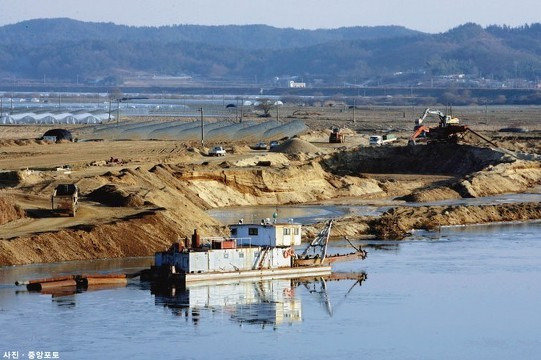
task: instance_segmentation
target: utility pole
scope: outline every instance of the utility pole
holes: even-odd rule
[[[242,96],[241,101],[241,107],[240,120],[241,124],[243,120],[243,112],[244,100]]]
[[[109,115],[108,118],[109,122],[111,119],[111,100],[112,102],[111,98],[109,98],[109,102],[108,115]]]
[[[201,146],[204,146],[204,120],[203,109],[202,106],[199,110],[201,114]]]
[[[120,101],[122,100],[118,99],[117,100],[117,117],[116,121],[117,125],[118,126],[120,115]]]
[[[279,105],[276,105],[277,113],[277,122],[279,122]]]
[[[238,119],[238,113],[239,99],[237,95],[236,100],[236,108],[235,106],[236,116],[235,120],[237,123]]]
[[[355,118],[356,112],[356,105],[355,98],[353,98],[353,123],[356,123],[356,116]]]

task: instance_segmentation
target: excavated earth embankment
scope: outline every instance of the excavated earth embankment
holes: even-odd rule
[[[521,203],[515,204],[482,205],[476,206],[437,206],[413,208],[408,208],[404,207],[392,209],[387,212],[382,216],[372,222],[370,231],[379,238],[384,239],[402,239],[413,229],[435,230],[442,226],[478,224],[497,222],[522,221],[541,219],[541,203]]]
[[[380,239],[397,240],[403,239],[415,229],[436,230],[444,226],[483,224],[497,222],[527,221],[541,219],[541,203],[514,203],[512,204],[457,206],[396,207],[390,210],[379,217],[360,217],[352,216],[339,219],[335,221],[332,231],[333,236],[338,237],[362,238],[368,236]],[[319,230],[323,227],[325,223],[320,223],[306,227],[306,236],[310,238],[316,235]]]
[[[355,152],[345,153],[340,153],[326,159],[323,163],[326,168],[334,173],[351,174],[366,174],[369,178],[371,174],[407,174],[446,175],[450,177],[448,180],[435,182],[426,186],[415,188],[411,192],[400,197],[400,199],[412,202],[422,202],[475,197],[491,196],[506,193],[515,193],[522,192],[533,186],[541,184],[541,162],[520,160],[512,157],[502,152],[490,149],[463,145],[443,144],[436,144],[424,146],[417,146],[365,148]]]
[[[360,173],[387,174],[420,174],[462,176],[481,170],[489,165],[512,161],[512,159],[506,159],[503,153],[489,149],[466,145],[448,144],[433,144],[424,146],[396,146],[362,147],[355,151],[335,153],[324,161],[324,165],[330,171],[337,174],[343,174],[356,175]]]
[[[172,242],[186,235],[180,233],[178,224],[171,220],[161,211],[146,211],[134,216],[122,220],[104,224],[76,226],[53,232],[39,233],[0,241],[0,265],[9,265],[95,259],[140,256],[147,256],[167,248]]]
[[[540,182],[541,174],[539,163],[528,161],[516,161],[503,153],[484,148],[453,145],[364,148],[315,157],[308,161],[289,161],[281,154],[281,161],[272,166],[251,166],[241,160],[236,167],[233,160],[224,166],[211,161],[200,164],[158,164],[105,171],[97,176],[95,170],[73,178],[83,195],[81,200],[82,208],[75,219],[60,219],[54,221],[78,221],[54,231],[35,231],[0,241],[0,266],[6,265],[73,260],[152,255],[155,251],[165,249],[173,242],[188,236],[197,228],[203,236],[212,236],[226,233],[226,228],[206,214],[205,209],[232,206],[286,204],[315,202],[343,197],[373,197],[384,198],[396,193],[414,198],[428,200],[478,196],[521,190]],[[438,226],[488,222],[536,219],[541,218],[539,204],[512,204],[492,206],[397,208],[378,218],[362,218],[354,217],[339,219],[332,234],[352,236],[370,234],[383,238],[400,238],[413,228],[434,228]],[[14,193],[20,191],[19,196],[24,197],[30,193],[48,207],[48,197],[58,180],[53,177],[29,172],[8,175]],[[415,180],[408,186],[401,186],[401,179],[393,174],[405,174],[415,179],[418,174],[443,176],[444,180],[429,183]],[[388,179],[382,180],[371,174],[389,174]],[[16,215],[9,220],[12,225],[18,219]],[[118,217],[120,210],[130,215]],[[94,213],[101,214],[98,222]]]
[[[254,167],[225,169],[209,166],[157,165],[150,168],[128,168],[113,172],[109,171],[99,175],[80,178],[75,182],[83,195],[81,202],[82,206],[96,207],[101,211],[109,211],[112,215],[118,213],[117,207],[128,207],[134,214],[108,223],[96,222],[89,218],[85,221],[83,209],[73,220],[85,223],[66,227],[60,230],[43,232],[37,230],[29,234],[0,240],[0,266],[6,265],[117,257],[152,255],[155,251],[164,249],[179,238],[189,237],[196,227],[204,237],[225,234],[225,227],[206,214],[204,209],[235,205],[281,204],[314,201],[353,194],[358,195],[383,192],[376,181],[350,177],[341,177],[326,173],[316,161],[298,166],[283,166],[279,168]],[[56,181],[49,180],[31,186],[24,184],[25,189],[36,193],[51,193]],[[149,210],[149,206],[160,210]]]

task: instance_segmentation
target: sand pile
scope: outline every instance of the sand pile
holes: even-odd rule
[[[245,154],[250,152],[250,148],[248,146],[244,145],[233,145],[231,149],[231,153],[234,154]]]
[[[299,139],[295,138],[286,141],[283,143],[277,146],[270,151],[274,152],[278,152],[288,154],[311,153],[316,153],[321,152],[321,149],[304,140]]]
[[[516,161],[511,163],[505,163],[487,167],[485,170],[468,175],[465,179],[455,186],[456,190],[465,197],[477,197],[488,196],[512,192],[522,192],[535,185],[541,184],[541,163],[529,161]]]
[[[46,144],[48,143],[42,140],[32,139],[0,139],[0,147],[19,146],[25,146],[35,144],[43,145],[41,144]]]
[[[106,205],[114,207],[138,207],[144,205],[144,200],[138,195],[133,193],[129,193],[115,185],[109,184],[96,189],[89,194],[88,193],[88,198],[92,200],[100,203]]]
[[[262,162],[268,162],[274,166],[279,166],[286,165],[290,163],[289,159],[284,155],[280,153],[280,154],[265,153],[265,154],[254,156],[233,162],[234,166],[242,167],[257,166]]]
[[[25,217],[24,209],[22,209],[15,203],[13,198],[9,196],[0,197],[0,225]]]

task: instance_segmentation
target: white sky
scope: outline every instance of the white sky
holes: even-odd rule
[[[311,29],[350,26],[402,25],[412,29],[428,32],[442,32],[467,22],[474,22],[482,25],[503,24],[514,26],[541,21],[541,0],[535,0],[338,0],[142,0],[0,0],[0,25],[11,24],[30,19],[64,17],[85,21],[108,22],[119,24],[142,26],[154,26],[180,24],[220,25],[229,24],[266,24],[278,27],[290,27]]]

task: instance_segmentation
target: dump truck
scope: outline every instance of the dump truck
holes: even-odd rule
[[[60,184],[56,186],[56,187],[51,198],[51,205],[53,213],[60,215],[64,215],[65,214],[72,217],[75,216],[78,206],[78,189],[77,185],[73,184]]]
[[[344,143],[345,141],[345,136],[341,131],[341,129],[337,127],[333,127],[329,136],[329,143]]]

